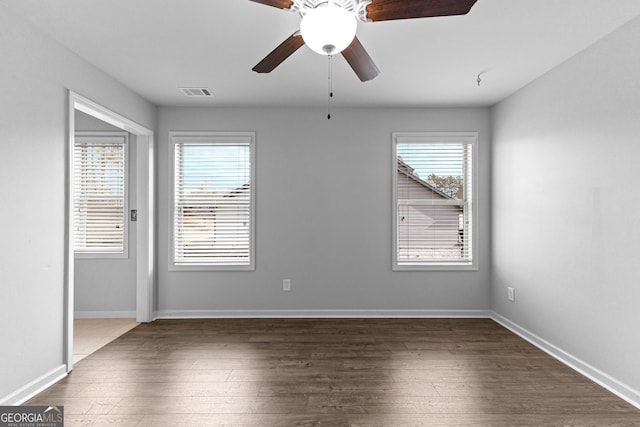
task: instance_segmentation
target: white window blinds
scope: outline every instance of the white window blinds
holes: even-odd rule
[[[126,215],[126,165],[127,141],[126,134],[118,135],[76,135],[74,147],[74,249],[76,254],[91,253],[126,255],[126,230],[127,226]]]
[[[253,165],[252,156],[253,136],[215,135],[210,136],[174,137],[173,261],[173,267],[198,267],[207,266],[212,268],[245,269],[253,266]]]
[[[395,230],[394,267],[439,266],[467,266],[473,264],[473,150],[476,137],[463,135],[437,135],[425,134],[401,135],[395,134],[394,185]]]

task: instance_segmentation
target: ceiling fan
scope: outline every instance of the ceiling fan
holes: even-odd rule
[[[364,22],[374,22],[403,19],[461,15],[467,14],[477,0],[249,0],[262,4],[294,12],[298,12],[302,18],[299,31],[295,32],[257,64],[252,70],[259,73],[269,73],[305,44],[319,54],[330,55],[341,53],[361,81],[371,80],[379,74],[379,70],[355,34],[358,20]]]

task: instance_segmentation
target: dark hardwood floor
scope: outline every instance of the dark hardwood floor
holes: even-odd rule
[[[583,426],[640,426],[640,411],[541,351],[489,319],[214,319],[210,320],[162,320],[139,326],[78,363],[69,376],[24,404],[34,405],[65,405],[65,426],[329,426],[333,427],[352,426],[513,426],[546,425]]]

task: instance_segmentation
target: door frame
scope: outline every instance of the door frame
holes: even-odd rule
[[[136,238],[137,242],[136,281],[136,321],[141,322],[149,322],[154,320],[155,260],[154,230],[155,226],[154,199],[155,190],[154,173],[154,135],[153,131],[99,104],[72,91],[68,91],[68,125],[66,163],[65,277],[64,282],[65,299],[64,310],[64,358],[68,373],[73,367],[74,276],[73,221],[73,190],[74,186],[73,151],[75,140],[75,110],[80,111],[130,133],[136,136],[136,185],[137,199],[135,207],[138,211]]]

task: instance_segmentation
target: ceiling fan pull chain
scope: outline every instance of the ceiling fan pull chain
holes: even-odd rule
[[[333,97],[332,80],[332,55],[327,55],[328,57],[328,115],[327,117],[329,121],[331,118],[331,102]]]

